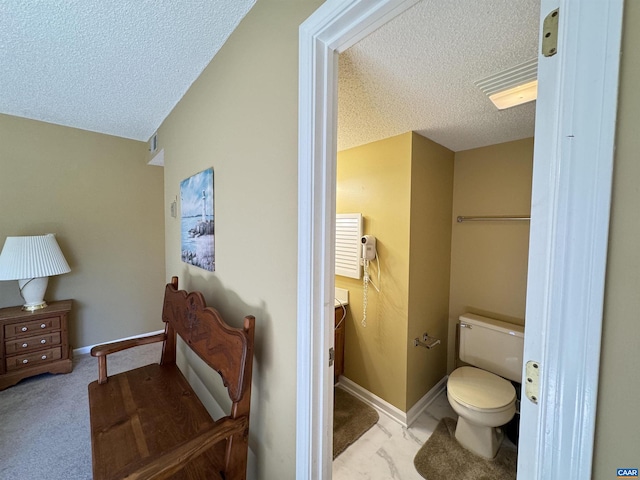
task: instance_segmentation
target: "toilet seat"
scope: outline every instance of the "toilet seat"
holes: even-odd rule
[[[449,377],[447,383],[448,394],[457,402],[469,409],[484,412],[499,411],[511,408],[516,399],[516,390],[510,382],[494,374],[478,368],[465,366],[454,370]]]

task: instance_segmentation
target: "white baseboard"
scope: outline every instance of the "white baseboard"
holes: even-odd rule
[[[370,392],[354,382],[343,376],[339,377],[338,385],[352,395],[380,411],[399,423],[404,426],[408,426],[407,423],[406,413],[374,394]]]
[[[448,376],[445,376],[433,387],[413,406],[409,410],[406,415],[407,417],[407,424],[411,425],[418,417],[437,397],[441,393],[446,389]]]
[[[118,341],[133,339],[152,335],[159,334],[164,332],[164,330],[160,330],[152,332],[145,333],[128,337],[110,341],[104,342],[97,344],[78,348],[73,350],[74,355],[86,354],[90,352],[90,351],[94,346],[103,344],[108,343],[112,343]]]
[[[385,414],[405,427],[410,426],[417,418],[435,399],[446,387],[447,375],[443,378],[418,401],[408,412],[404,412],[376,395],[370,392],[344,376],[339,377],[338,385],[345,390],[356,397]]]

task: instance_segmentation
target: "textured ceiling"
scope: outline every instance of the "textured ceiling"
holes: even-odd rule
[[[191,0],[187,2],[172,0],[0,0],[0,113],[23,117],[144,141],[148,140],[213,57],[254,4],[256,0]]]
[[[0,113],[23,117],[145,141],[152,135],[254,4],[256,0],[193,0],[185,3],[171,0],[0,0]],[[539,0],[424,0],[340,55],[338,127],[338,145],[341,150],[413,130],[455,151],[533,136],[535,107],[533,103],[500,112],[474,85],[475,81],[537,56]]]
[[[408,11],[385,25],[339,56],[338,150],[342,150],[413,130],[454,151],[464,150],[533,136],[534,128],[535,102],[505,110],[499,111],[481,91],[474,86],[474,82],[537,56],[539,0],[422,0]]]

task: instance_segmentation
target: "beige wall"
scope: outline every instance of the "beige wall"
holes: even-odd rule
[[[640,176],[638,121],[640,114],[640,95],[636,87],[640,81],[640,53],[637,47],[640,43],[640,4],[635,1],[626,1],[625,6],[619,107],[615,157],[612,206],[603,328],[600,379],[597,413],[593,476],[595,480],[615,478],[616,468],[637,468],[640,463],[639,449],[640,441],[640,416],[638,412],[640,357],[638,342],[640,338],[640,249],[637,242],[640,237],[640,191],[637,186]]]
[[[250,435],[252,471],[247,477],[265,479],[294,478],[295,467],[297,247],[297,130],[298,108],[298,27],[322,2],[316,1],[259,0],[159,129],[158,142],[165,152],[165,207],[179,196],[179,181],[207,168],[214,167],[216,272],[212,273],[182,263],[180,259],[180,221],[170,217],[166,208],[166,276],[179,275],[181,288],[201,290],[210,304],[218,308],[229,323],[239,326],[245,314],[256,315],[256,340]],[[227,406],[220,384],[196,359],[189,358],[185,370],[195,384],[203,384],[203,399],[212,409],[213,399]]]
[[[160,318],[164,281],[163,173],[161,168],[147,166],[147,147],[144,143],[0,114],[0,204],[3,210],[0,216],[0,241],[3,245],[6,236],[54,233],[71,268],[71,273],[51,278],[45,299],[56,300],[71,298],[75,300],[70,320],[70,341],[75,348],[161,329],[163,325]],[[22,304],[16,282],[0,282],[0,307]]]
[[[465,312],[481,314],[520,324],[524,323],[528,250],[529,221],[466,222],[457,223],[456,216],[530,215],[531,186],[533,159],[533,138],[511,142],[459,152],[455,156],[451,260],[451,281],[449,307],[448,370],[453,370],[456,356],[456,324],[460,315]]]
[[[426,138],[414,133],[412,137],[410,256],[407,371],[407,408],[408,410],[445,376],[447,360],[447,327],[449,294],[451,243],[451,223],[454,164],[452,151]],[[441,346],[428,350],[422,347],[414,347],[413,339],[426,333],[441,340]]]
[[[345,343],[345,376],[359,385],[405,412],[446,374],[446,347],[429,351],[413,346],[413,339],[425,332],[446,339],[449,273],[450,225],[453,172],[453,152],[415,133],[408,133],[339,152],[337,171],[337,213],[362,213],[364,217],[364,233],[376,236],[381,272],[380,293],[369,287],[367,315],[367,326],[363,328],[363,289],[361,280],[336,276],[336,286],[350,291]],[[377,268],[375,262],[371,269],[373,280],[377,283]]]
[[[350,293],[345,335],[345,376],[359,385],[400,409],[406,412],[409,255],[409,236],[411,189],[411,132],[339,152],[337,164],[337,213],[362,213],[364,218],[364,233],[375,236],[381,270],[380,293],[369,287],[366,328],[362,326],[363,310],[363,281],[336,275],[336,286],[348,289]],[[377,263],[372,261],[371,276],[377,284]]]

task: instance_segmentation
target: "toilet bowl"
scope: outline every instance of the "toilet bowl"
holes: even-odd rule
[[[473,367],[464,366],[457,369],[450,375],[447,384],[447,397],[453,409],[459,416],[455,434],[456,440],[465,448],[485,458],[494,458],[504,436],[502,430],[497,428],[509,422],[513,417],[516,411],[516,391],[512,384],[506,380],[492,373]]]
[[[466,449],[484,458],[494,458],[504,437],[501,427],[509,422],[515,416],[517,395],[514,386],[509,380],[521,382],[524,327],[472,314],[465,314],[460,317],[460,336],[459,359],[471,366],[461,366],[450,374],[447,383],[447,397],[453,409],[459,416],[455,434],[457,441]]]

